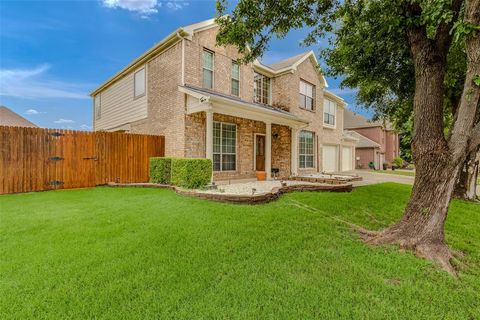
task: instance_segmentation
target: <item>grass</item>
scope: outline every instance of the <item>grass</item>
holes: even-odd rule
[[[391,174],[395,175],[412,176],[412,177],[415,176],[415,172],[413,171],[394,170],[393,170],[369,170],[370,172],[379,173]]]
[[[0,319],[54,318],[59,319],[143,319],[164,318],[189,319],[479,319],[480,313],[480,205],[454,201],[446,226],[446,237],[451,246],[466,253],[463,261],[467,266],[456,280],[424,260],[390,247],[369,247],[338,218],[373,229],[384,227],[400,218],[411,187],[389,183],[359,188],[350,193],[291,193],[270,204],[255,206],[221,204],[179,196],[169,190],[129,188],[96,188],[0,196]]]

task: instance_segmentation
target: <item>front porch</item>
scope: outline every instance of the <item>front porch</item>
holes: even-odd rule
[[[241,179],[255,179],[257,171],[265,171],[267,181],[275,178],[284,179],[298,174],[298,135],[300,130],[307,125],[307,121],[287,112],[264,106],[249,103],[212,93],[181,87],[187,95],[186,144],[186,157],[205,157],[212,160],[214,168],[213,181],[225,181]]]

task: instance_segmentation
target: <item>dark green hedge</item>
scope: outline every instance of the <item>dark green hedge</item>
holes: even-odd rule
[[[171,162],[171,183],[174,185],[190,189],[203,187],[209,184],[211,180],[212,172],[212,163],[210,159],[198,158],[173,158]]]
[[[149,164],[149,172],[150,182],[154,183],[167,184],[171,184],[171,168],[172,158],[162,157],[151,157]]]

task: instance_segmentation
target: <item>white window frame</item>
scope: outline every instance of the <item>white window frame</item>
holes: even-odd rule
[[[316,168],[316,136],[315,132],[307,130],[301,130],[298,135],[298,165],[299,169],[312,169]],[[302,153],[301,152],[301,142],[302,132],[307,132],[312,134],[312,154]],[[312,166],[307,167],[306,164],[306,157],[308,156],[312,156]],[[300,162],[301,157],[305,157],[305,161],[304,162],[305,166],[303,168],[301,165],[301,160]]]
[[[231,73],[231,79],[230,83],[231,87],[231,94],[238,97],[240,96],[240,76],[241,78],[240,72],[241,72],[240,68],[240,64],[235,61],[232,61],[231,68],[232,68]],[[237,81],[238,83],[238,94],[234,94],[233,91],[233,81]],[[233,75],[233,71],[234,65],[238,66],[238,77],[236,80]]]
[[[300,108],[309,111],[315,111],[315,85],[301,79],[300,78],[299,87],[299,92],[300,100],[301,98],[304,102],[304,107],[300,102]],[[302,94],[302,84],[311,88],[312,93],[310,97],[306,92]],[[306,103],[308,97],[312,100],[311,109],[307,108],[307,104]]]
[[[331,128],[336,128],[337,120],[337,114],[336,116],[337,110],[337,106],[336,102],[325,97],[324,102],[323,119],[323,123],[324,127]],[[333,116],[333,125],[329,123],[326,122],[326,114]],[[329,112],[326,111],[327,103],[328,105],[333,104],[333,114]]]
[[[95,119],[97,120],[101,119],[101,94],[97,94],[94,98],[94,105]],[[97,98],[98,100],[98,106],[97,103]]]
[[[271,105],[272,97],[272,79],[269,77],[261,73],[255,71],[254,74],[254,102],[258,103],[263,104]],[[261,86],[260,86],[262,94],[259,94],[260,98],[263,98],[264,94],[264,87],[263,83],[267,78],[269,81],[269,86],[268,90],[267,99],[268,100],[266,103],[261,101],[260,102],[258,98],[257,100],[257,92],[260,90],[257,88],[255,88],[255,78],[257,75],[261,76]]]
[[[147,88],[146,79],[146,69],[147,68],[143,67],[134,72],[134,99],[136,99],[142,97],[146,95],[146,86]],[[137,92],[136,85],[137,87],[137,82],[136,77],[137,79],[137,74],[141,72],[143,72],[144,84],[143,92],[139,94],[137,94],[136,90]]]
[[[215,52],[206,48],[203,48],[202,53],[202,87],[208,89],[212,89],[214,88],[215,80],[214,70],[215,62]],[[204,52],[206,52],[211,53],[212,57],[212,68],[211,70],[205,67],[204,58]],[[205,70],[207,70],[211,72],[212,76],[212,83],[211,87],[207,87],[205,84],[204,79],[204,74]]]
[[[219,152],[215,152],[214,143],[215,145],[215,135],[213,135],[213,140],[212,142],[213,144],[212,148],[213,152],[212,154],[213,158],[216,154],[220,155],[220,166],[219,170],[215,170],[214,165],[213,166],[213,171],[216,172],[236,172],[237,170],[238,161],[237,154],[238,143],[237,139],[238,135],[238,128],[236,124],[235,123],[231,123],[218,121],[214,121],[213,124],[220,124],[220,150]],[[222,144],[222,129],[223,125],[233,125],[235,128],[235,153],[224,153],[222,150],[223,145]],[[232,170],[223,170],[223,166],[222,157],[224,155],[234,155],[235,157],[235,168]]]

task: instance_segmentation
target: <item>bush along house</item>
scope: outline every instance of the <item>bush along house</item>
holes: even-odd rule
[[[258,61],[247,64],[238,64],[237,59],[241,57],[234,46],[218,47],[215,40],[219,28],[212,19],[177,29],[92,92],[94,112],[94,130],[100,130],[165,135],[165,155],[171,157],[204,158],[211,159],[213,164],[213,180],[222,180],[255,178],[258,172],[264,172],[267,179],[277,177],[281,178],[314,173],[351,171],[354,167],[356,138],[343,132],[344,100],[330,92],[313,52],[307,52],[274,64],[266,65]]]

